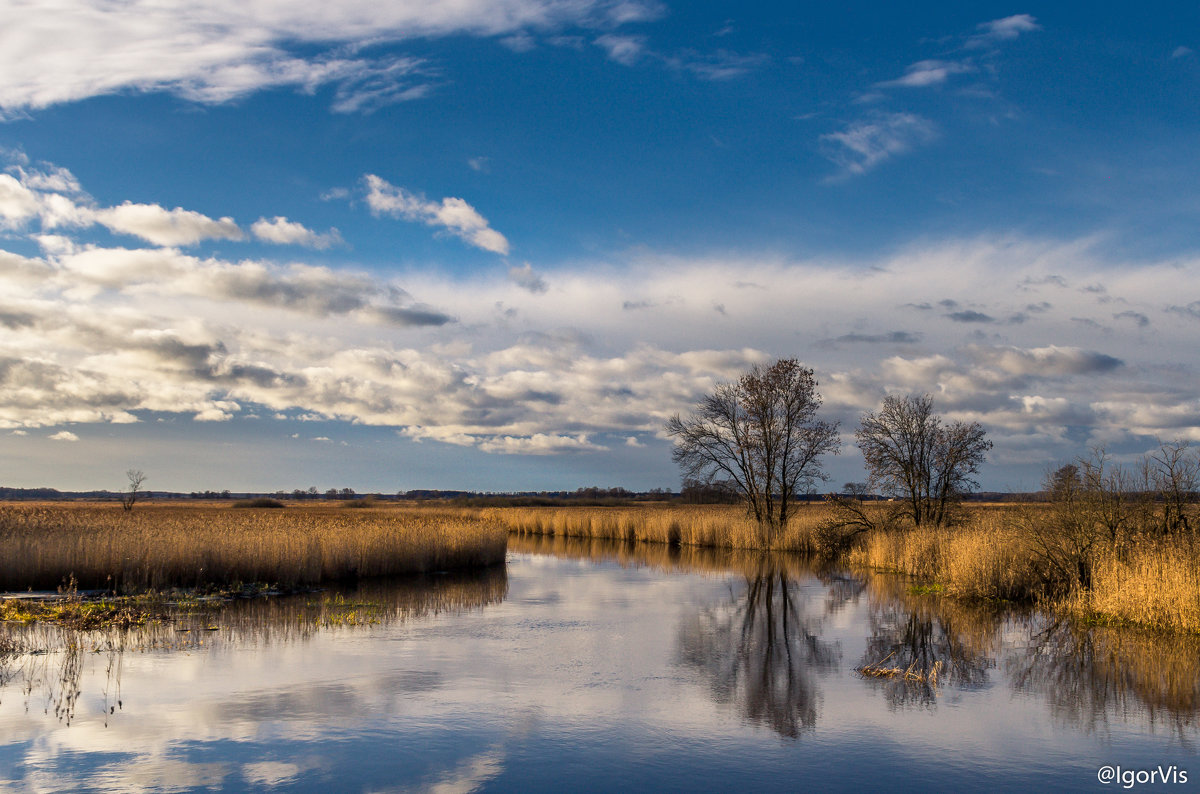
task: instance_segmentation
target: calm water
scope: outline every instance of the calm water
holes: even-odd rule
[[[798,561],[577,543],[513,540],[506,568],[475,577],[432,577],[424,582],[244,602],[137,635],[88,634],[75,651],[9,658],[0,669],[0,789],[40,791],[293,790],[307,791],[630,790],[935,790],[1122,789],[1097,781],[1097,769],[1186,771],[1188,783],[1146,783],[1135,788],[1180,791],[1200,789],[1200,641],[1151,639],[1132,631],[1088,630],[1034,616],[910,595],[904,583],[889,577],[814,572]],[[854,668],[885,659],[904,668],[945,664],[938,687],[859,677]],[[69,640],[47,631],[44,643]]]

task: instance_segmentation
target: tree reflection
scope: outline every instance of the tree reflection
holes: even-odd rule
[[[995,649],[1002,616],[992,609],[926,596],[911,596],[898,589],[901,580],[877,577],[872,580],[872,603],[869,615],[870,636],[860,665],[877,664],[886,659],[887,666],[928,674],[940,660],[942,667],[937,677],[940,683],[962,687],[979,687],[989,684],[989,671],[996,667]],[[875,685],[881,687],[890,706],[894,708],[913,705],[929,707],[936,703],[937,688],[923,681],[904,680],[900,678],[869,679]]]
[[[835,669],[841,657],[840,646],[820,639],[820,621],[806,613],[809,597],[780,564],[767,558],[760,561],[754,571],[747,571],[744,591],[731,593],[730,601],[704,610],[682,624],[678,639],[678,657],[681,663],[699,671],[708,684],[713,697],[718,703],[734,705],[746,721],[767,726],[782,735],[793,738],[816,725],[820,703],[820,692],[816,683],[816,673]]]
[[[1152,730],[1163,728],[1193,750],[1200,730],[1200,637],[1143,632],[1127,628],[1086,626],[1068,620],[1044,618],[1027,623],[1025,644],[1014,646],[1005,659],[1005,667],[1016,689],[1038,692],[1047,698],[1055,719],[1089,733],[1108,731],[1112,717],[1124,723],[1144,720]]]

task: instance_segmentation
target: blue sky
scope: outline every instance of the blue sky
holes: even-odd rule
[[[1101,444],[1118,456],[1136,456],[1162,439],[1200,439],[1200,404],[1194,343],[1200,320],[1197,256],[1200,6],[858,4],[798,10],[792,5],[589,0],[333,3],[206,0],[186,6],[71,0],[0,8],[0,482],[11,486],[120,487],[126,467],[144,468],[152,488],[262,490],[294,487],[536,489],[602,484],[677,488],[662,421],[754,363],[794,355],[816,370],[828,417],[843,422],[844,452],[827,462],[834,484],[864,477],[852,434],[858,417],[889,393],[929,393],[950,418],[982,422],[996,445],[981,480],[988,489],[1033,489],[1046,468]]]

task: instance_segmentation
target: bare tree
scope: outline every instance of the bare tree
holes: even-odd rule
[[[795,359],[781,359],[769,367],[757,365],[735,382],[718,384],[713,393],[704,397],[689,417],[672,416],[665,429],[676,440],[672,458],[680,465],[684,478],[708,483],[723,482],[743,498],[762,531],[762,540],[769,543],[775,533],[786,526],[795,497],[826,477],[819,458],[828,452],[836,455],[839,439],[836,425],[817,420],[816,413],[821,403],[812,369],[801,366]]]
[[[1148,456],[1145,463],[1146,478],[1151,489],[1156,493],[1157,501],[1161,503],[1161,512],[1159,522],[1159,533],[1165,535],[1187,533],[1192,530],[1188,514],[1188,506],[1196,500],[1197,491],[1200,487],[1200,458],[1184,439],[1169,443],[1160,443],[1159,449]]]
[[[128,489],[122,493],[120,498],[122,506],[125,511],[131,511],[141,496],[140,488],[147,476],[140,470],[130,469],[126,473],[128,481]]]
[[[948,522],[952,509],[962,495],[978,485],[973,478],[992,445],[980,424],[959,422],[943,425],[941,418],[933,414],[933,401],[930,395],[886,396],[879,412],[865,414],[855,435],[873,484],[886,493],[902,500],[902,509],[916,525],[943,525]]]

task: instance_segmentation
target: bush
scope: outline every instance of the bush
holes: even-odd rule
[[[257,499],[240,500],[233,503],[233,508],[284,508],[285,504],[275,499],[269,498],[255,498]]]

